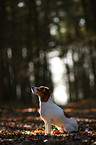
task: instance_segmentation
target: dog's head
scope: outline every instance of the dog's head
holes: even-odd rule
[[[36,87],[32,86],[31,90],[32,90],[33,93],[39,96],[40,96],[41,100],[41,102],[47,102],[50,96],[49,88],[44,86]]]

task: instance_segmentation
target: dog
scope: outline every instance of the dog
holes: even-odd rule
[[[45,123],[45,134],[50,134],[51,130],[51,124],[57,127],[58,130],[59,128],[60,132],[69,132],[69,133],[71,132],[78,131],[78,124],[76,120],[71,117],[71,115],[70,115],[64,111],[58,106],[54,103],[53,102],[51,97],[50,94],[49,88],[44,86],[36,87],[32,86],[31,90],[32,90],[33,93],[39,96],[40,104],[40,115],[43,120]]]

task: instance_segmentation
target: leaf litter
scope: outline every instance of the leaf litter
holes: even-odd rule
[[[53,126],[52,125],[52,130],[50,135],[45,135],[44,132],[45,129],[44,122],[40,119],[38,111],[34,108],[17,108],[13,109],[9,107],[4,107],[0,109],[0,145],[44,145],[64,145],[62,144],[71,145],[69,144],[74,145],[96,145],[96,112],[87,111],[87,112],[83,110],[83,112],[82,113],[82,109],[76,112],[76,108],[75,110],[71,110],[71,108],[69,113],[76,117],[75,119],[78,121],[79,126],[79,130],[78,132],[68,133],[61,133]],[[94,110],[96,109],[94,106]]]

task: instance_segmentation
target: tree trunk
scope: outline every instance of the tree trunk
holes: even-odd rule
[[[75,81],[74,79],[74,84],[75,90],[74,88],[75,92],[75,99],[77,102],[78,98],[78,86],[77,73],[76,75],[77,70],[76,65],[74,59],[74,50],[72,50],[72,56],[73,66],[73,70]]]
[[[4,46],[5,42],[5,28],[6,26],[5,25],[6,21],[5,23],[6,19],[5,21],[6,15],[5,9],[6,1],[7,0],[0,0],[0,29],[1,27],[0,36],[0,104],[1,102],[4,98],[5,85],[4,78],[5,71],[4,66],[4,54],[5,44]]]
[[[70,103],[73,99],[72,98],[71,86],[70,73],[70,69],[68,64],[65,64],[67,72],[67,76],[69,89],[69,101]]]

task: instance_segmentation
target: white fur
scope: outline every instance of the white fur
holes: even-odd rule
[[[65,130],[67,132],[78,131],[78,125],[76,120],[71,117],[72,118],[67,118],[64,114],[63,110],[58,106],[54,103],[53,102],[51,98],[51,95],[47,102],[41,102],[40,100],[40,115],[43,120],[44,120],[45,124],[45,134],[49,134],[51,131],[51,124],[55,125],[60,131],[64,131]],[[35,90],[37,93],[36,87]]]
[[[65,131],[67,132],[78,131],[78,125],[76,121],[76,120],[71,117],[72,118],[68,118],[65,116],[63,111],[60,107],[53,103],[51,98],[51,96],[47,102],[40,102],[40,114],[45,123],[45,134],[49,134],[51,131],[51,124],[55,125],[60,131],[66,130]]]

